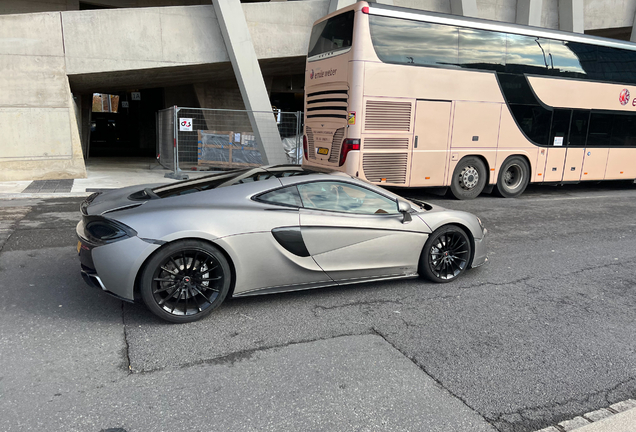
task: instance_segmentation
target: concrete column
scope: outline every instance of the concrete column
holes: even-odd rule
[[[91,127],[92,107],[92,94],[83,94],[79,97],[81,102],[80,107],[81,118],[80,135],[82,146],[82,150],[85,160],[89,155],[90,131]]]
[[[331,0],[328,11],[329,14],[337,10],[354,4],[358,0]],[[367,0],[368,3],[376,3],[390,5],[394,5],[393,0]]]
[[[516,19],[516,23],[518,24],[541,27],[542,12],[543,0],[517,0]]]
[[[250,121],[264,164],[278,164],[287,163],[286,157],[276,123],[274,115],[270,114],[272,110],[268,95],[241,3],[237,0],[212,0],[215,11],[228,54],[230,58],[243,100],[248,111]],[[252,111],[262,111],[256,114]]]
[[[463,16],[468,17],[478,17],[478,11],[477,7],[476,0],[450,0],[451,14]]]
[[[584,33],[584,0],[558,0],[559,12],[559,28],[560,30],[578,33]]]
[[[630,41],[632,42],[636,42],[636,15],[634,18],[634,23],[632,27],[632,33],[631,31]]]

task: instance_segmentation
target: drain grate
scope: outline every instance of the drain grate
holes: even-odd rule
[[[62,179],[58,180],[40,180],[32,181],[30,185],[21,192],[23,193],[67,193],[71,192],[74,180],[72,179]]]

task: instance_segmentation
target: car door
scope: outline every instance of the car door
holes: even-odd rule
[[[308,251],[315,261],[331,278],[340,283],[368,279],[416,275],[420,254],[427,237],[428,227],[421,219],[413,216],[412,221],[404,222],[404,215],[398,211],[397,202],[372,190],[352,183],[341,181],[315,181],[297,185],[304,206],[300,210],[300,221],[302,237]]]
[[[306,288],[315,288],[334,284],[333,280],[318,266],[303,244],[299,223],[299,210],[301,203],[296,187],[291,186],[271,190],[254,197],[255,204],[252,212],[237,213],[237,223],[254,226],[253,232],[227,236],[217,240],[219,244],[235,251],[234,263],[237,268],[237,284],[234,292],[235,296],[249,295],[253,293],[286,291],[291,289]],[[250,218],[254,219],[251,223]]]

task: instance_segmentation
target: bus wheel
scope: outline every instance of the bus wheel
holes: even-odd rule
[[[476,198],[482,191],[487,182],[487,177],[486,168],[483,162],[478,157],[465,157],[457,165],[454,171],[450,186],[452,195],[459,200],[472,199]]]
[[[498,178],[496,191],[497,195],[507,198],[517,197],[523,193],[529,182],[529,168],[527,163],[524,158],[518,156],[514,156],[508,158],[502,165]]]

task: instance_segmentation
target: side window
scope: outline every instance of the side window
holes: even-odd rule
[[[302,205],[296,186],[291,186],[279,189],[258,196],[257,200],[271,204],[297,207],[301,207]]]
[[[314,183],[299,184],[298,188],[304,207],[314,209],[361,214],[395,214],[399,213],[396,201],[361,187],[347,183],[337,182],[312,182]]]
[[[546,74],[550,65],[549,54],[549,40],[543,38],[510,34],[507,36],[506,72],[520,74],[528,73],[533,74]]]
[[[434,65],[446,67],[456,67],[458,62],[458,28],[453,26],[406,20],[373,15],[369,15],[370,31],[372,43],[377,54],[381,61],[389,63],[421,65]]]
[[[573,113],[570,128],[570,134],[569,145],[573,147],[585,147],[587,138],[588,130],[589,123],[590,111],[586,110],[574,110]]]
[[[461,67],[466,68],[493,70],[504,71],[506,49],[506,34],[502,33],[475,29],[459,28],[459,63]]]
[[[583,66],[581,57],[590,59],[594,55],[593,61],[595,61],[596,50],[583,50],[589,46],[581,44],[555,40],[550,40],[550,52],[549,56],[551,71],[552,75],[579,78],[586,78],[587,74]]]

